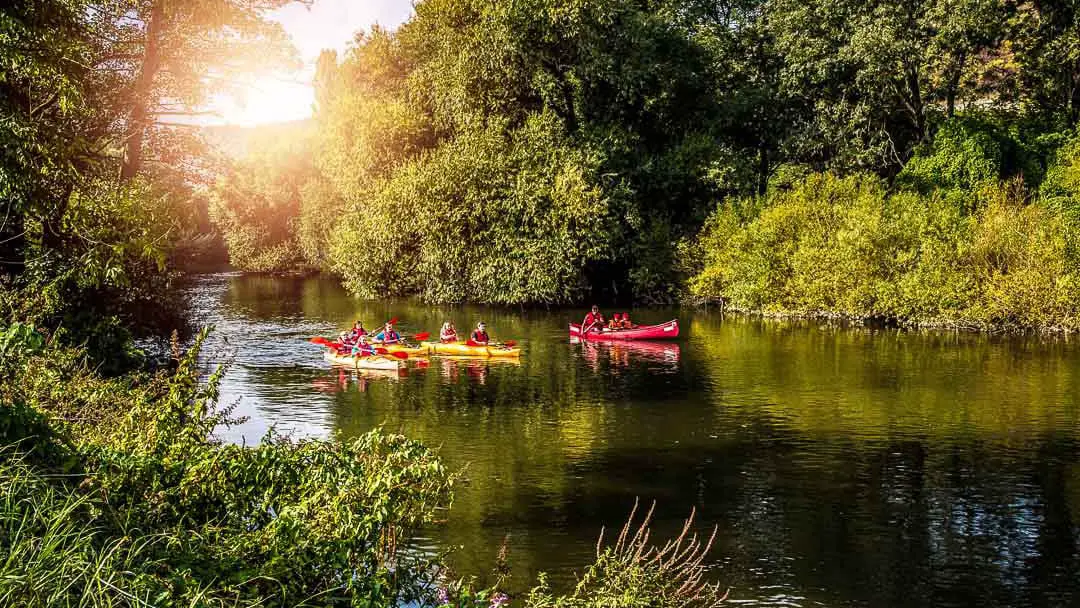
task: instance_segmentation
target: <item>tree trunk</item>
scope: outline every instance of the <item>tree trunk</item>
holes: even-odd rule
[[[921,86],[919,80],[918,68],[910,64],[905,67],[906,76],[905,80],[907,85],[910,101],[910,110],[913,116],[913,121],[916,132],[917,141],[921,143],[927,141],[927,132],[925,118],[925,111],[921,94]]]
[[[767,192],[768,183],[770,168],[770,161],[768,153],[768,149],[765,142],[760,142],[758,149],[758,178],[757,191],[759,195],[764,196]]]
[[[160,67],[160,42],[164,19],[164,0],[156,0],[152,6],[147,26],[146,42],[143,59],[139,75],[134,85],[131,112],[124,158],[121,170],[121,180],[127,181],[136,176],[141,169],[143,140],[149,124],[151,95],[155,78]]]
[[[960,53],[956,60],[953,73],[949,75],[946,92],[947,114],[947,118],[953,118],[955,111],[955,103],[960,81],[962,76],[964,66],[966,62],[966,53]]]

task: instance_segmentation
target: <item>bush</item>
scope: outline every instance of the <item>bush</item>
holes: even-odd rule
[[[581,274],[587,262],[605,257],[610,249],[605,225],[611,221],[606,200],[596,185],[599,160],[565,144],[561,122],[550,113],[532,115],[521,128],[507,132],[502,124],[457,137],[426,157],[406,165],[375,190],[352,201],[351,211],[334,237],[331,250],[334,267],[350,290],[367,297],[418,292],[427,301],[511,304],[530,302],[561,303],[575,301],[585,287]]]
[[[228,250],[230,263],[238,269],[259,272],[278,272],[306,268],[298,236],[302,191],[315,176],[311,156],[311,135],[306,130],[296,129],[282,134],[272,133],[267,135],[267,141],[254,140],[251,153],[234,164],[226,174],[219,178],[211,193],[210,218],[223,236]]]
[[[935,189],[953,189],[971,192],[1017,176],[1033,185],[1038,185],[1043,179],[1044,168],[1041,164],[1046,152],[1039,150],[1038,142],[1028,141],[1019,124],[989,115],[974,113],[953,118],[941,125],[934,137],[933,142],[919,147],[895,180],[900,186],[914,188],[926,194]]]
[[[837,314],[855,318],[880,317],[908,324],[924,323],[979,327],[1080,329],[1076,284],[1080,276],[1080,249],[1076,245],[1076,221],[1072,215],[1044,203],[1027,204],[1025,191],[1018,183],[997,183],[967,194],[938,191],[925,195],[912,192],[889,193],[878,179],[866,176],[842,178],[817,173],[789,191],[773,192],[764,200],[734,202],[718,209],[684,255],[705,260],[689,284],[690,293],[701,299],[721,299],[738,309],[802,315]]]
[[[95,377],[78,351],[24,352],[1,384],[0,429],[11,448],[1,453],[0,540],[4,555],[17,555],[28,561],[3,565],[14,574],[0,577],[0,596],[13,605],[124,604],[133,597],[150,603],[242,605],[353,602],[389,606],[398,601],[430,597],[430,558],[398,550],[401,543],[449,504],[452,479],[435,455],[414,441],[376,431],[350,441],[292,441],[271,435],[255,448],[217,444],[210,433],[229,416],[213,407],[220,373],[200,384],[196,349],[179,358],[176,371],[168,375],[132,375],[106,380]]]

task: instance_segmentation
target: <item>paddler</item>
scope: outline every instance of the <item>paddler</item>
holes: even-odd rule
[[[590,312],[586,316],[581,326],[583,335],[595,329],[598,330],[605,326],[605,320],[597,305],[593,305]]]
[[[363,326],[362,321],[357,320],[349,332],[345,342],[349,344],[356,343],[361,336],[366,336],[367,333]]]
[[[395,344],[401,341],[400,335],[394,330],[393,326],[388,321],[385,325],[382,331],[377,334],[373,337],[374,342],[386,344]]]
[[[477,324],[476,328],[471,335],[471,341],[481,345],[488,345],[490,338],[486,330],[486,324],[482,321]]]
[[[358,339],[356,343],[352,348],[352,356],[368,356],[376,354],[375,348],[370,344],[366,335],[361,335]]]
[[[456,329],[452,321],[446,320],[442,326],[440,332],[440,341],[443,343],[447,343],[456,342],[458,339]]]

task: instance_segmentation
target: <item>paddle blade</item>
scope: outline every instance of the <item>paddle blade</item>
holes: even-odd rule
[[[513,340],[508,340],[503,343],[505,347],[512,348],[517,345],[517,342]]]
[[[398,318],[397,317],[393,317],[387,322],[392,326],[397,324],[398,320]]]
[[[385,355],[389,354],[389,351],[385,348],[383,348],[379,347],[374,349],[375,353],[381,355]]]
[[[392,352],[386,353],[390,356],[400,359],[405,360],[403,359],[408,359],[409,356],[408,353],[397,351],[399,352]]]
[[[308,340],[311,343],[323,346],[330,347],[333,343],[332,341],[326,338],[322,337],[313,337]]]
[[[425,340],[429,338],[431,333],[427,332],[421,332],[414,335],[414,339],[419,340]]]

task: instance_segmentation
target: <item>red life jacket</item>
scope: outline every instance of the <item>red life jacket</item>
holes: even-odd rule
[[[471,335],[471,339],[475,342],[483,344],[487,344],[489,341],[489,336],[486,331],[482,332],[479,330],[474,330]]]

